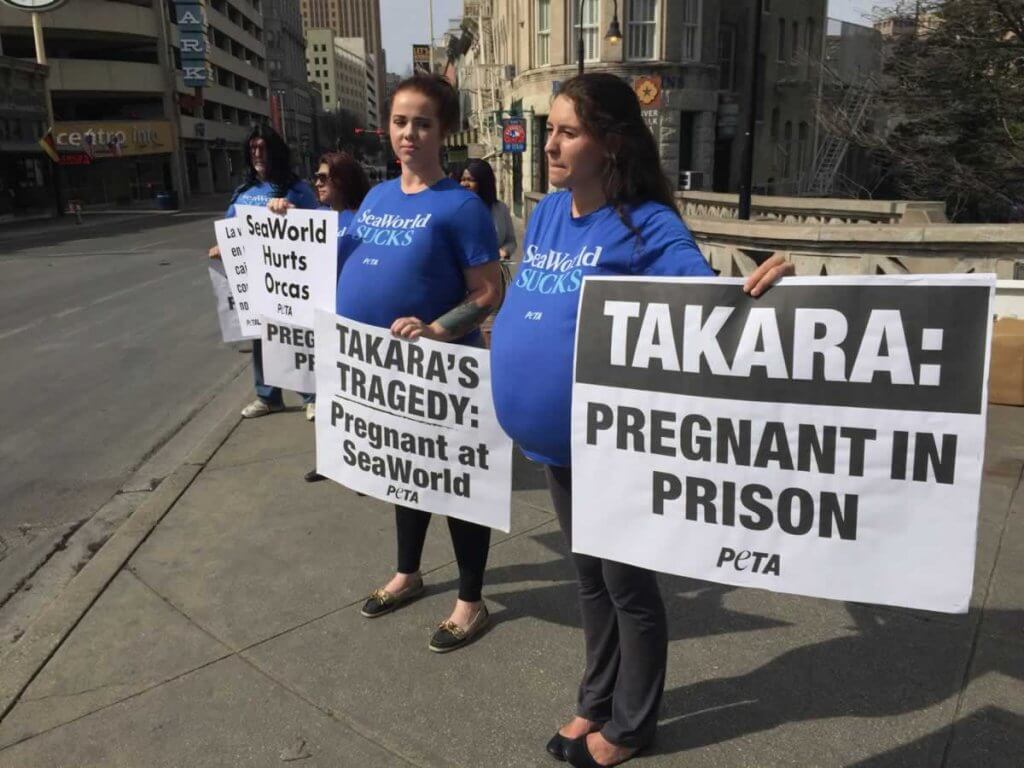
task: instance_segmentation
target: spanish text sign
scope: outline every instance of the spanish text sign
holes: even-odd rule
[[[512,443],[499,427],[491,398],[489,353],[483,349],[422,339],[412,342],[393,337],[388,330],[361,324],[318,309],[316,316],[315,341],[317,471],[353,489],[385,501],[461,519],[509,532],[510,526]]]
[[[218,317],[222,338],[225,343],[231,343],[244,340],[241,330],[240,323],[235,307],[235,303],[231,294],[230,285],[222,261],[210,259],[208,269],[215,298]]]
[[[679,575],[797,594],[952,612],[966,612],[971,594],[985,430],[993,275],[852,278],[788,278],[755,301],[741,292],[741,280],[587,278],[581,295],[573,399],[573,550]]]
[[[314,308],[334,310],[337,279],[337,214],[332,211],[290,209],[286,215],[279,215],[259,206],[236,206],[237,218],[246,239],[245,249],[252,301],[259,315],[270,321],[308,329],[313,329]]]
[[[259,318],[252,304],[247,264],[245,257],[245,244],[239,219],[225,219],[214,222],[217,242],[230,292],[230,305],[237,314],[241,335],[246,338],[259,338],[261,331]]]

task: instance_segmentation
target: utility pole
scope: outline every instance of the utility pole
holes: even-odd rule
[[[758,94],[758,82],[760,74],[760,60],[762,13],[762,0],[753,0],[754,12],[751,30],[752,34],[751,56],[748,72],[748,87],[747,116],[742,157],[738,212],[738,219],[749,220],[751,215],[752,182]]]
[[[584,75],[584,31],[583,22],[584,0],[580,0],[577,6],[576,21],[578,25],[577,52],[577,64],[578,68],[577,75]]]
[[[31,12],[34,43],[37,63],[48,68],[48,60],[46,55],[41,16],[39,12]],[[52,163],[52,175],[54,191],[54,204],[57,217],[64,215],[64,209],[62,205],[61,185],[61,168],[59,163]],[[49,71],[44,79],[44,101],[47,113],[47,129],[52,131],[54,124],[54,114],[51,91],[49,84]]]
[[[176,87],[177,81],[168,28],[169,21],[165,14],[158,10],[158,62],[163,72],[164,85],[162,96],[163,111],[170,125],[171,143],[171,157],[170,164],[172,185],[179,196],[178,206],[183,208],[191,196],[191,190],[188,183],[187,165],[181,137],[181,112],[178,102]]]
[[[429,0],[428,7],[428,11],[429,17],[428,21],[429,37],[429,62],[430,74],[434,74],[435,70],[434,49],[434,37],[433,14],[433,0]]]

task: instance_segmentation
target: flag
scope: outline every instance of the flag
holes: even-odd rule
[[[38,143],[44,152],[50,157],[53,162],[59,162],[59,157],[53,137],[51,126],[47,131],[38,141]]]

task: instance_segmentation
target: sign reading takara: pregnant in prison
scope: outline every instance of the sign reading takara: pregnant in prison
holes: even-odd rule
[[[290,209],[286,215],[275,214],[263,207],[237,205],[237,221],[241,223],[246,242],[246,255],[253,303],[258,313],[266,320],[309,329],[313,329],[315,308],[334,310],[337,279],[337,214],[332,211]]]
[[[236,219],[227,219],[214,222],[216,238],[230,292],[229,304],[237,314],[241,334],[246,338],[258,338],[261,332],[259,317],[251,301],[248,271],[245,256],[245,244],[240,222]]]
[[[398,504],[469,521],[508,532],[510,528],[511,470],[511,443],[498,424],[491,397],[489,356],[486,350],[422,339],[412,342],[391,336],[390,332],[318,310],[316,314],[316,421],[317,471],[351,489]]]
[[[573,550],[689,577],[814,596],[954,612],[966,612],[971,593],[985,430],[992,275],[891,278],[787,279],[755,301],[741,292],[739,280],[673,279],[587,279],[581,296],[573,400]]]

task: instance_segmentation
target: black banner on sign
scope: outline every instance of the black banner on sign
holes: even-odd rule
[[[843,285],[779,285],[754,301],[737,289],[736,281],[586,280],[581,298],[580,325],[588,330],[577,339],[576,374],[577,383],[735,400],[971,414],[982,414],[986,347],[977,340],[986,338],[991,288],[987,286]]]

